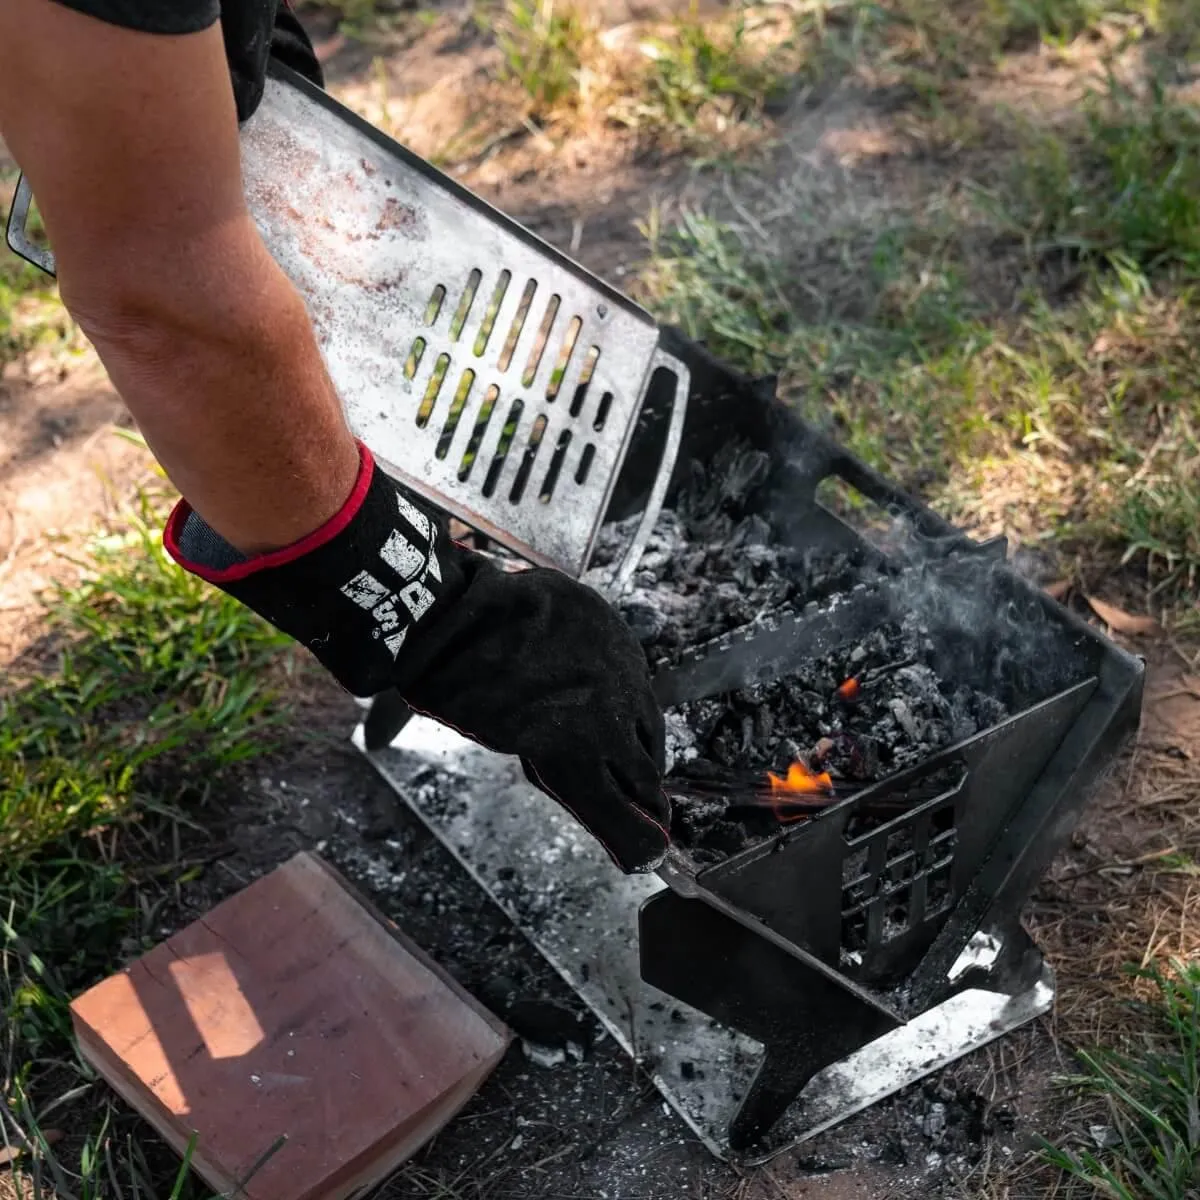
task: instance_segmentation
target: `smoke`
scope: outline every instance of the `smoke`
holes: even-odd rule
[[[769,501],[772,525],[799,558],[829,553],[830,538],[863,563],[861,580],[884,591],[893,620],[915,614],[933,638],[938,651],[936,668],[943,677],[987,692],[1015,709],[1029,706],[1081,681],[1095,669],[1095,654],[1055,605],[993,548],[982,548],[950,528],[930,530],[928,518],[914,502],[877,503],[831,471],[831,445],[820,436],[807,440],[798,435],[787,448],[785,476],[791,479]],[[788,515],[815,503],[821,506],[816,520]]]

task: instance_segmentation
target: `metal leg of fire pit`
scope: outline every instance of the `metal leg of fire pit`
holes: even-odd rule
[[[812,1077],[824,1068],[902,1024],[892,1014],[775,943],[753,933],[702,900],[688,900],[673,892],[663,892],[648,901],[639,915],[642,978],[723,1023],[739,1030],[765,1046],[765,1056],[729,1127],[730,1148],[740,1152],[755,1144],[778,1120]]]
[[[364,738],[366,749],[372,753],[383,750],[391,745],[415,714],[398,692],[390,691],[381,694],[372,701],[364,722]]]

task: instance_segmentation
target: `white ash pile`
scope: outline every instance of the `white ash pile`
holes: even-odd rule
[[[672,508],[662,511],[629,589],[618,601],[618,608],[645,647],[652,662],[675,662],[683,651],[731,631],[760,622],[774,612],[831,596],[877,575],[848,553],[793,548],[775,541],[772,526],[761,510],[771,465],[769,455],[740,444],[730,444],[707,466],[692,462],[690,477]],[[637,525],[638,517],[604,527],[592,562],[596,577],[616,559]]]

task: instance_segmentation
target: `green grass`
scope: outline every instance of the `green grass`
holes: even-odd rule
[[[0,966],[0,1123],[6,1141],[37,1147],[38,1130],[95,1118],[87,1137],[64,1156],[45,1146],[28,1158],[60,1196],[98,1197],[125,1194],[153,1195],[144,1155],[128,1131],[129,1118],[105,1102],[80,1114],[78,1095],[92,1096],[94,1079],[71,1050],[68,998],[156,940],[162,906],[195,871],[179,846],[197,811],[238,765],[270,748],[271,729],[284,712],[267,680],[279,661],[283,638],[243,607],[174,566],[158,543],[162,506],[147,498],[125,532],[97,541],[83,582],[60,591],[47,610],[48,641],[27,673],[9,680],[0,699]],[[185,1195],[182,1172],[171,1195]]]
[[[121,819],[136,794],[139,779],[170,755],[181,756],[202,776],[254,755],[271,703],[261,684],[261,672],[285,640],[243,607],[175,566],[157,542],[153,512],[145,506],[129,533],[96,545],[97,572],[75,588],[62,592],[49,613],[50,630],[63,639],[54,668],[0,700],[0,856],[8,867],[20,867],[46,844],[73,830]]]
[[[649,64],[635,82],[633,93],[617,110],[626,122],[642,129],[696,134],[705,114],[713,114],[721,124],[752,121],[786,92],[789,77],[796,64],[791,53],[795,45],[787,42],[772,46],[769,54],[754,46],[748,36],[747,15],[736,12],[732,20],[703,20],[694,11],[676,21],[668,36],[644,38],[639,48]]]
[[[1035,294],[1018,317],[987,311],[954,262],[927,256],[931,237],[921,229],[882,234],[861,253],[858,313],[821,313],[794,285],[804,274],[710,219],[691,215],[659,245],[642,281],[646,298],[661,318],[706,341],[718,356],[754,372],[779,373],[781,393],[870,462],[927,496],[946,514],[969,521],[991,487],[1020,473],[1025,482],[1008,515],[1033,536],[1049,527],[1066,550],[1093,546],[1113,560],[1141,566],[1154,586],[1186,599],[1200,580],[1200,327],[1196,285],[1175,276],[1151,280],[1131,262],[1095,268],[1076,301],[1053,307]],[[1054,491],[1039,490],[1039,475],[1027,469],[1035,459],[1049,475]]]
[[[17,258],[4,243],[0,243],[0,366],[19,357],[38,346],[53,342],[64,342],[70,337],[71,323],[58,303],[56,283],[41,271]],[[0,229],[6,219],[5,211],[0,207]]]
[[[1014,179],[1014,203],[1007,215],[1009,222],[1039,250],[1057,249],[1097,258],[1119,254],[1150,270],[1175,266],[1200,275],[1200,114],[1194,105],[1173,98],[1159,79],[1151,78],[1144,89],[1135,89],[1110,77],[1105,87],[1090,90],[1085,100],[1085,123],[1074,142],[1052,134],[1031,134],[1028,149]]]
[[[544,117],[575,99],[580,92],[580,71],[594,43],[595,28],[584,7],[567,0],[506,0],[503,10],[496,16],[484,15],[482,19],[486,28],[490,28],[503,55],[504,77],[517,82],[533,102],[532,116]]]
[[[55,344],[74,348],[74,325],[59,302],[56,281],[14,254],[0,236],[0,367],[37,347]],[[15,190],[16,172],[0,172],[0,234],[8,221],[8,205]],[[35,205],[31,213],[28,231],[35,238],[45,242],[45,231]]]
[[[1139,972],[1153,982],[1157,994],[1151,1003],[1141,1005],[1136,1020],[1146,1031],[1121,1050],[1099,1049],[1080,1053],[1083,1072],[1067,1082],[1080,1093],[1103,1101],[1116,1142],[1109,1154],[1047,1145],[1043,1153],[1048,1162],[1090,1189],[1093,1194],[1113,1200],[1192,1200],[1200,1191],[1200,963],[1173,962],[1168,968]]]
[[[528,114],[540,120],[578,121],[592,119],[635,129],[652,138],[694,146],[703,137],[745,125],[756,125],[765,107],[782,95],[800,60],[798,38],[790,35],[800,24],[772,15],[769,6],[737,5],[733,14],[704,19],[694,12],[673,19],[669,32],[644,34],[633,47],[605,47],[595,16],[578,0],[507,0],[500,6],[480,9],[476,21],[494,38],[502,56],[501,77],[516,83],[532,103]]]
[[[309,12],[333,12],[337,14],[340,31],[352,37],[368,38],[379,29],[388,27],[409,14],[412,7],[408,0],[327,0],[301,0],[297,7],[302,19],[308,18]]]
[[[781,393],[872,463],[925,495],[948,516],[970,523],[1002,523],[1024,537],[1055,540],[1063,553],[1136,566],[1163,597],[1187,601],[1200,583],[1200,215],[1200,117],[1151,77],[1140,91],[1112,80],[1091,93],[1076,129],[1041,133],[1007,162],[1008,187],[966,185],[975,200],[956,226],[939,206],[934,220],[920,213],[841,233],[825,246],[799,222],[776,231],[736,230],[694,212],[667,233],[649,229],[652,255],[641,279],[642,295],[661,318],[706,341],[718,356],[751,371],[778,373]],[[1040,281],[1065,274],[1075,280],[1065,298],[1048,299]],[[989,240],[996,245],[997,261],[979,266]]]
[[[1039,41],[1060,49],[1078,38],[1090,36],[1106,27],[1130,39],[1174,28],[1188,20],[1188,0],[953,0],[948,4],[930,0],[882,0],[877,4],[865,3],[849,5],[841,20],[851,22],[871,55],[887,65],[921,69],[945,77],[960,76],[1000,60],[1007,53],[1028,49]]]

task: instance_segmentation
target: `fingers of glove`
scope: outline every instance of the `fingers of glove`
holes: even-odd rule
[[[574,764],[570,770],[551,764],[522,760],[523,767],[530,782],[555,800],[594,836],[617,866],[627,874],[651,870],[661,862],[670,842],[665,827],[653,817],[629,801],[601,762],[582,762]]]
[[[632,756],[619,761],[612,759],[606,761],[603,768],[611,781],[612,792],[623,797],[629,805],[635,807],[666,831],[670,829],[671,811],[670,804],[662,787],[661,773],[651,760],[640,756]]]

